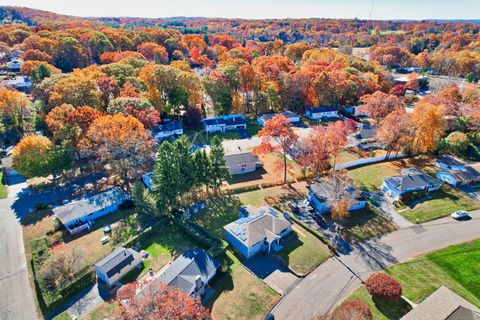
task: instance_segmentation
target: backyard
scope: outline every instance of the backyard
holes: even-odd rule
[[[451,188],[445,185],[441,190],[432,193],[421,199],[412,201],[405,205],[399,207],[397,211],[406,218],[415,223],[420,223],[446,216],[458,210],[462,210],[471,211],[480,208],[480,203],[477,201],[471,198],[462,192]]]
[[[358,187],[369,191],[373,191],[382,185],[384,177],[394,175],[400,174],[401,169],[393,163],[385,162],[386,163],[381,163],[369,165],[354,169],[350,170],[348,174],[354,181],[354,184]]]
[[[246,270],[235,255],[227,250],[227,255],[231,263],[228,272],[217,275],[210,284],[216,292],[206,305],[211,308],[213,319],[232,320],[249,320],[262,319],[280,298],[278,294],[250,272]]]
[[[480,271],[478,267],[480,264],[480,239],[467,243],[453,246],[421,256],[410,261],[392,267],[386,270],[393,277],[401,284],[403,291],[403,295],[415,303],[419,303],[443,285],[451,289],[461,296],[480,307]],[[365,287],[362,286],[346,299],[349,300],[359,300],[368,304],[374,316],[374,319],[398,319],[410,309],[405,303],[401,304],[375,304]]]
[[[289,236],[283,244],[284,247],[278,253],[283,260],[288,263],[289,268],[299,275],[306,275],[330,257],[331,253],[328,247],[322,242],[300,226],[295,224],[293,228],[294,231]]]

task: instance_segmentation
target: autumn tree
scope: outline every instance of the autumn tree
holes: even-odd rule
[[[127,188],[130,188],[128,182],[139,177],[140,170],[146,167],[153,159],[153,142],[142,124],[135,118],[129,115],[115,114],[100,117],[94,120],[90,126],[80,147],[81,151],[95,156],[100,165],[107,165],[115,173],[124,179]]]
[[[393,95],[386,94],[380,91],[375,92],[375,93],[361,97],[361,101],[365,104],[360,108],[362,112],[366,113],[370,118],[374,119],[377,124],[389,114],[395,110],[399,110],[404,108],[403,102],[397,96]]]
[[[444,118],[445,108],[441,105],[433,105],[429,103],[421,102],[415,106],[412,116],[413,124],[414,124],[415,136],[413,142],[413,152],[426,153],[436,150],[438,142],[444,135],[446,128],[446,122]]]
[[[45,118],[45,123],[46,123],[54,141],[59,142],[65,140],[71,133],[71,129],[68,125],[67,119],[70,113],[76,109],[70,104],[63,104],[54,108],[49,112]]]
[[[211,320],[211,316],[208,310],[201,304],[199,300],[194,300],[187,294],[172,286],[168,286],[164,284],[157,284],[153,283],[143,290],[141,295],[137,295],[138,288],[138,284],[128,284],[122,287],[117,294],[116,300],[119,307],[110,315],[109,319],[114,320],[134,320],[141,319],[148,320],[167,319],[190,320]]]
[[[341,171],[337,173],[332,173],[327,177],[327,182],[331,189],[331,196],[327,198],[327,203],[330,207],[332,219],[336,221],[342,221],[348,214],[351,203],[359,196],[358,191],[353,187],[352,180],[348,175],[348,171]]]
[[[110,101],[119,96],[120,92],[120,88],[116,82],[112,79],[108,77],[100,77],[95,79],[96,85],[99,92],[101,102],[101,106],[102,111],[106,111],[107,108]]]
[[[310,49],[310,45],[304,42],[298,42],[287,46],[285,53],[286,56],[295,62],[299,62],[302,58],[303,54],[308,50]]]
[[[25,94],[19,92],[15,90],[9,90],[5,88],[0,88],[0,114],[7,120],[7,124],[12,126],[16,130],[21,133],[25,132],[26,126],[30,117],[32,111],[31,108],[31,103]]]
[[[45,262],[40,271],[40,275],[42,278],[44,284],[49,291],[54,292],[63,288],[73,280],[82,267],[80,267],[84,262],[84,252],[76,248],[72,248],[72,250],[65,253],[60,253],[53,255]]]
[[[402,150],[410,149],[414,135],[414,126],[410,114],[403,110],[396,110],[385,117],[381,122],[377,132],[377,138],[385,147],[387,151],[386,157],[388,158],[392,151],[400,152]]]
[[[261,144],[254,149],[256,153],[269,153],[279,148],[282,153],[283,160],[284,182],[285,184],[287,181],[287,155],[289,152],[291,146],[298,140],[298,136],[292,129],[292,124],[290,123],[288,118],[281,114],[279,114],[266,121],[265,125],[262,130],[257,135],[262,139]]]
[[[84,106],[100,107],[100,96],[95,81],[86,77],[72,76],[67,78],[60,80],[54,85],[53,90],[50,96],[49,103],[50,107],[54,107],[63,104],[63,103],[70,104],[75,107]]]

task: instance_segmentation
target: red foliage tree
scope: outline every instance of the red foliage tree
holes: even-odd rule
[[[402,289],[399,283],[391,276],[384,272],[377,272],[368,277],[366,281],[365,280],[365,285],[370,294],[374,297],[386,300],[397,301],[401,299]]]
[[[150,286],[142,297],[137,296],[137,284],[127,284],[118,292],[116,301],[120,307],[111,315],[110,319],[115,320],[135,320],[139,319],[148,320],[159,320],[163,319],[182,320],[210,320],[211,316],[208,310],[201,305],[200,301],[194,300],[189,296],[183,292],[173,287],[162,284],[155,287]]]
[[[161,120],[160,113],[160,112],[155,109],[137,109],[131,106],[127,106],[125,111],[129,114],[130,114],[136,118],[148,129],[159,124]]]
[[[361,108],[362,112],[365,112],[369,117],[373,119],[378,123],[390,113],[396,110],[402,109],[404,106],[403,102],[397,97],[398,96],[386,94],[380,91],[378,91],[370,95],[366,95],[361,98],[361,100],[364,104]]]

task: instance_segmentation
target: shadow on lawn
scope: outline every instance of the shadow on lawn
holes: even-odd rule
[[[268,173],[267,172],[264,168],[260,168],[253,172],[237,175],[232,176],[232,178],[228,180],[228,184],[233,185],[246,182],[258,180],[262,180],[264,175]]]
[[[398,301],[388,301],[372,297],[373,302],[374,302],[377,309],[387,318],[393,320],[401,319],[402,317],[412,309],[411,305],[403,299],[401,299]]]

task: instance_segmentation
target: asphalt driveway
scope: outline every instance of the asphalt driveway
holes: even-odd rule
[[[247,269],[248,269],[263,281],[270,287],[282,295],[286,294],[289,290],[294,287],[297,282],[300,279],[291,272],[285,268],[276,263],[272,258],[266,255],[258,255],[247,260],[244,264]]]

